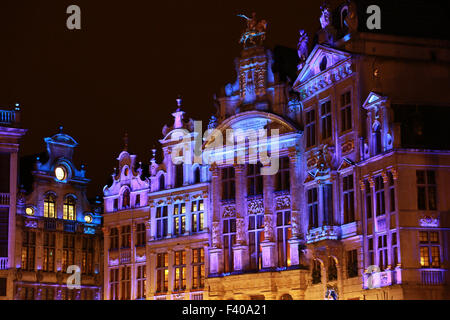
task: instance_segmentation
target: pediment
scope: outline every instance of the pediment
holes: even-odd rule
[[[385,102],[387,99],[387,97],[383,96],[379,93],[372,91],[371,91],[366,99],[363,104],[362,107],[367,110],[373,106],[379,105],[381,103],[385,103]]]
[[[309,79],[339,64],[343,61],[347,60],[352,57],[349,53],[325,46],[317,44],[306,60],[305,65],[302,69],[293,87],[301,86],[300,85],[305,82]]]

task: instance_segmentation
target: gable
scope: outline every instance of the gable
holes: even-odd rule
[[[306,60],[305,64],[295,82],[294,87],[298,87],[309,79],[338,65],[342,62],[351,58],[350,54],[339,50],[321,45],[316,45],[316,46]]]

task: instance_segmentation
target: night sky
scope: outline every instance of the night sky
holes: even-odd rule
[[[22,109],[22,127],[29,129],[21,147],[21,156],[45,151],[43,138],[55,134],[60,126],[79,143],[75,153],[75,162],[78,166],[82,163],[87,166],[87,176],[92,179],[88,196],[102,195],[102,190],[117,163],[116,159],[123,147],[123,134],[128,131],[130,152],[138,155],[138,161],[149,163],[152,146],[159,146],[162,127],[173,122],[171,114],[176,108],[175,98],[182,96],[187,117],[204,120],[204,128],[210,115],[214,113],[213,94],[219,94],[222,86],[235,80],[234,60],[240,53],[239,38],[246,22],[235,15],[242,13],[249,15],[255,10],[258,19],[268,20],[267,47],[281,45],[296,48],[299,29],[306,29],[311,39],[319,27],[320,5],[322,0],[294,1],[183,1],[80,1],[0,0],[0,107],[12,107],[19,101]],[[67,30],[66,25],[66,8],[73,3],[81,7],[81,30]]]

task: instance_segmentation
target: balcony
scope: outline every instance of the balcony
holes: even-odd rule
[[[15,110],[0,110],[0,125],[11,125],[19,123],[20,119],[20,109],[18,108],[13,109]]]
[[[56,230],[56,219],[54,219],[48,218],[44,220],[44,229],[49,230]]]
[[[401,269],[398,267],[393,270],[388,269],[388,270],[381,271],[367,272],[363,274],[363,289],[374,289],[393,285],[402,283],[401,274]]]
[[[421,277],[421,281],[422,285],[441,285],[445,284],[445,270],[443,269],[423,269],[420,271]]]
[[[0,270],[4,270],[8,269],[8,257],[0,257]]]
[[[8,193],[0,193],[0,206],[9,206],[10,202],[10,194]]]
[[[309,231],[306,237],[307,243],[312,243],[324,240],[338,240],[340,236],[341,230],[339,226],[324,226],[316,228],[309,230]]]
[[[120,264],[126,264],[131,263],[131,250],[130,248],[120,249]]]

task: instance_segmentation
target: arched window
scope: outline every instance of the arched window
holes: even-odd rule
[[[293,300],[292,296],[289,294],[285,294],[281,296],[280,300]]]
[[[162,173],[159,177],[159,190],[164,190],[165,188],[165,175],[163,174]]]
[[[332,281],[337,280],[337,268],[335,259],[333,257],[329,257],[328,272],[328,281]]]
[[[122,195],[122,207],[123,209],[131,207],[130,206],[130,192],[128,188],[126,189],[125,189]]]
[[[75,220],[76,218],[76,202],[73,196],[67,196],[65,199],[64,203],[63,212],[63,219],[68,220]]]
[[[321,283],[321,264],[316,258],[313,262],[312,277],[312,283],[315,284]]]
[[[56,218],[55,203],[55,197],[53,194],[49,194],[45,196],[44,203],[44,217],[49,218]]]
[[[200,168],[198,165],[194,170],[193,174],[194,178],[194,179],[193,183],[196,184],[201,182],[200,169]]]

